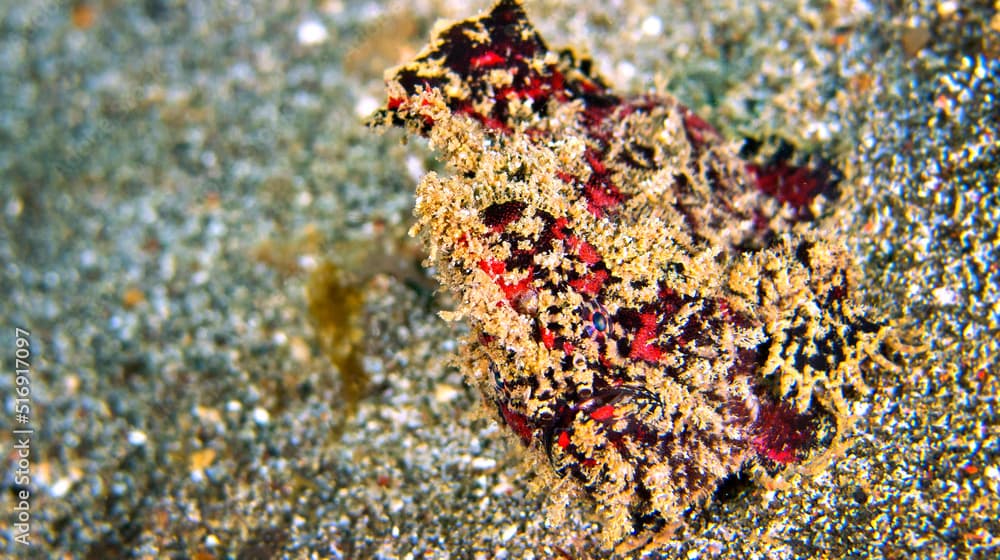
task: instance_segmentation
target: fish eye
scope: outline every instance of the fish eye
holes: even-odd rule
[[[533,289],[528,289],[520,292],[514,296],[512,303],[512,307],[519,313],[523,315],[528,315],[532,316],[537,314],[538,310],[538,293]]]
[[[604,332],[607,328],[607,319],[603,313],[599,312],[595,312],[592,317],[593,324],[597,331]]]

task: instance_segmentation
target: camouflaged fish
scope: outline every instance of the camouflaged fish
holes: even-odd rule
[[[516,1],[502,0],[488,14],[445,27],[415,60],[387,73],[388,100],[374,122],[402,126],[427,138],[451,169],[451,175],[427,174],[417,189],[414,232],[422,238],[441,283],[457,295],[458,305],[450,317],[468,320],[472,333],[462,356],[465,374],[497,416],[553,474],[596,502],[610,544],[660,531],[712,493],[722,480],[742,471],[760,474],[818,455],[817,427],[825,414],[842,433],[847,415],[846,394],[866,390],[861,373],[865,362],[886,362],[881,355],[886,325],[866,319],[856,299],[856,267],[843,246],[804,228],[836,194],[836,175],[825,165],[794,166],[782,150],[759,162],[742,160],[714,128],[667,94],[627,96],[613,92],[584,57],[549,50]]]

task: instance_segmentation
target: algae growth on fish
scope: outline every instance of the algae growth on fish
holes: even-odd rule
[[[795,164],[785,149],[747,161],[713,127],[666,93],[629,95],[614,92],[593,70],[591,61],[568,50],[550,51],[517,1],[501,0],[489,13],[443,28],[415,60],[387,73],[388,101],[374,119],[425,136],[449,167],[449,175],[428,174],[418,185],[415,232],[422,239],[441,283],[456,294],[457,308],[444,316],[468,321],[472,329],[460,359],[468,380],[481,391],[486,405],[528,446],[536,471],[564,493],[591,498],[604,519],[606,543],[641,543],[676,526],[687,510],[708,498],[724,479],[742,472],[759,478],[792,465],[816,462],[847,431],[850,396],[867,391],[863,373],[872,363],[890,367],[884,342],[888,326],[871,318],[856,298],[857,268],[842,242],[810,226],[837,197],[836,172],[820,162]]]

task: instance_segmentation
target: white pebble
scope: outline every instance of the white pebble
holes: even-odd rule
[[[958,3],[953,0],[946,0],[939,3],[937,7],[938,14],[942,17],[950,17],[954,15],[958,9]]]
[[[318,265],[316,258],[312,255],[301,255],[297,261],[299,267],[306,271],[311,271],[315,269]]]
[[[360,117],[367,117],[372,114],[375,110],[379,108],[379,101],[373,97],[368,95],[362,95],[355,104],[355,112]]]
[[[64,477],[58,480],[50,487],[49,492],[52,497],[57,498],[64,497],[70,489],[72,484],[69,478]]]
[[[636,74],[636,69],[634,65],[626,61],[621,61],[616,66],[616,72],[621,82],[629,82]]]
[[[8,202],[5,208],[5,212],[9,218],[16,218],[20,215],[23,210],[23,204],[22,200],[18,197],[12,197]]]
[[[507,480],[502,480],[492,488],[491,493],[495,496],[503,496],[512,494],[515,489]]]
[[[940,287],[933,290],[932,294],[938,304],[943,306],[956,304],[958,301],[958,297],[956,292],[950,288],[946,287]]]
[[[418,181],[425,174],[426,170],[422,160],[415,156],[411,155],[406,158],[405,163],[408,175],[415,181]]]
[[[127,435],[127,439],[128,443],[134,446],[141,446],[145,444],[148,440],[147,435],[143,431],[137,430],[131,430]]]
[[[269,413],[265,408],[261,407],[256,407],[253,411],[252,415],[253,417],[253,421],[260,426],[267,425],[270,421],[270,417]]]
[[[315,45],[324,42],[328,37],[328,33],[323,24],[315,20],[307,20],[300,23],[297,32],[297,38],[299,43],[303,45]]]
[[[496,460],[489,458],[477,457],[472,459],[471,463],[471,467],[475,470],[483,471],[490,470],[496,467]]]
[[[642,21],[641,30],[644,35],[651,36],[656,36],[660,34],[662,30],[662,22],[660,18],[656,16],[649,16]]]
[[[81,267],[87,268],[91,268],[97,264],[97,253],[91,250],[87,249],[80,253],[80,263]]]
[[[391,514],[396,514],[403,510],[405,504],[402,499],[395,498],[390,501],[389,506],[389,510]]]
[[[435,387],[435,399],[438,403],[445,404],[457,398],[460,394],[457,388],[449,384],[441,383]]]
[[[272,337],[272,341],[275,345],[282,346],[288,342],[288,338],[286,334],[282,331],[276,331]]]
[[[309,207],[311,204],[313,199],[311,194],[307,191],[301,191],[296,197],[296,204],[300,207]]]
[[[501,535],[502,541],[507,542],[516,535],[517,531],[517,524],[510,524],[504,529]]]

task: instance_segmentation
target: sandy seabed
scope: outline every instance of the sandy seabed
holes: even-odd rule
[[[5,463],[0,546],[14,557],[151,558],[599,558],[597,522],[586,503],[548,524],[546,491],[533,491],[517,445],[486,415],[450,360],[462,331],[436,314],[453,306],[423,269],[418,244],[407,236],[417,178],[437,166],[424,143],[369,132],[362,121],[383,99],[382,71],[413,56],[426,42],[435,20],[463,18],[489,6],[487,2],[179,3],[151,0],[137,4],[40,2],[0,9],[0,241],[4,364],[0,433]],[[588,5],[537,0],[526,10],[550,43],[584,47],[618,89],[637,91],[662,85],[735,140],[750,134],[779,134],[840,164],[847,178],[834,218],[865,267],[865,298],[917,348],[898,373],[878,373],[859,402],[855,436],[841,458],[816,477],[794,477],[785,488],[738,487],[695,514],[663,552],[665,557],[834,558],[989,558],[1000,548],[1000,423],[996,408],[1000,319],[998,160],[1000,156],[1000,17],[994,2],[919,1],[898,8],[857,1],[809,2],[667,1]],[[17,368],[29,379],[28,418],[21,418]],[[21,456],[21,429],[31,429],[28,458]],[[27,369],[16,364],[18,345],[29,350]],[[28,533],[17,524],[28,502]]]

